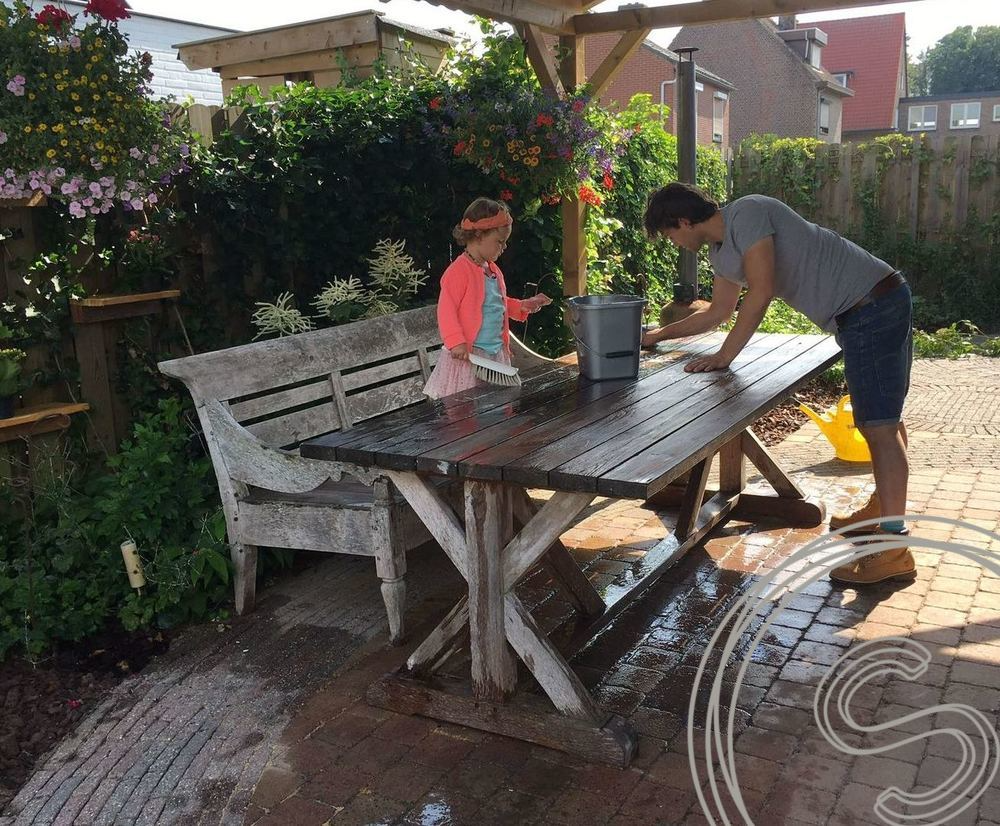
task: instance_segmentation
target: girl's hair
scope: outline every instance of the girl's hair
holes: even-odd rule
[[[476,221],[495,216],[502,212],[509,214],[509,208],[502,202],[483,197],[478,197],[466,209],[463,215],[463,220]],[[453,228],[453,237],[458,244],[464,247],[470,242],[493,230],[473,230],[463,229],[460,222]]]
[[[664,230],[677,228],[681,219],[687,220],[693,225],[709,220],[719,209],[717,202],[696,186],[686,183],[674,182],[652,193],[648,200],[644,218],[644,227],[648,237],[654,238]]]

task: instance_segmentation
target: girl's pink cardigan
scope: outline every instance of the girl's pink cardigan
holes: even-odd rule
[[[444,346],[450,349],[463,342],[471,350],[482,323],[482,307],[485,295],[485,276],[481,267],[477,266],[467,255],[462,254],[451,263],[441,278],[441,292],[437,308],[437,319]],[[489,268],[497,275],[501,294],[504,298],[507,311],[504,317],[502,336],[505,350],[509,351],[509,318],[519,321],[525,320],[529,315],[521,300],[508,297],[502,272],[492,261]]]

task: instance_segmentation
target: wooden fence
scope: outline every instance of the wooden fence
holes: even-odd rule
[[[857,229],[863,220],[865,198],[874,198],[877,215],[889,226],[916,237],[934,237],[963,227],[971,216],[986,221],[1000,211],[1000,140],[999,136],[964,135],[937,142],[917,139],[908,150],[901,145],[849,144],[820,146],[816,153],[812,179],[807,168],[789,168],[764,158],[757,150],[743,150],[737,157],[733,171],[734,189],[740,194],[759,192],[781,198],[814,221],[845,234]]]

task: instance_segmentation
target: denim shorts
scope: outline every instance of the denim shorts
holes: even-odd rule
[[[848,312],[836,331],[836,339],[843,352],[846,379],[856,425],[870,427],[899,423],[909,386],[913,351],[912,318],[912,296],[909,284],[903,284],[868,304]]]

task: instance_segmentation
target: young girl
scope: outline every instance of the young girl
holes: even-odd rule
[[[512,230],[512,218],[504,203],[478,197],[465,211],[462,221],[453,231],[456,242],[466,250],[448,266],[441,279],[441,292],[437,310],[438,323],[445,350],[441,355],[423,391],[429,398],[439,398],[472,388],[479,384],[468,356],[472,353],[510,365],[509,318],[523,322],[530,314],[551,303],[551,299],[543,293],[521,300],[508,297],[502,273],[495,262],[505,248]]]

